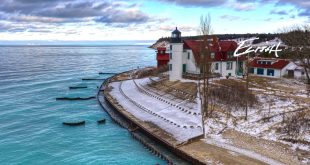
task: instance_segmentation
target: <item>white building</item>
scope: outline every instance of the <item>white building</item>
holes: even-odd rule
[[[239,76],[243,75],[243,71],[245,67],[244,61],[245,57],[233,57],[234,51],[237,47],[237,43],[234,41],[218,41],[216,37],[212,39],[212,44],[206,47],[202,40],[181,40],[181,32],[176,28],[172,33],[171,42],[169,46],[168,51],[170,57],[169,62],[169,80],[174,81],[179,80],[183,78],[198,78],[200,75],[200,64],[202,61],[201,55],[204,50],[202,48],[211,50],[211,56],[206,59],[209,63],[211,60],[211,69],[212,73],[216,73],[220,76]]]
[[[296,64],[288,60],[284,59],[275,59],[267,58],[263,59],[261,58],[257,58],[250,62],[250,69],[249,71],[250,73],[255,75],[269,77],[280,78],[284,76],[288,76],[288,70],[293,67],[297,65]]]
[[[306,75],[304,67],[303,67],[300,65],[295,63],[295,65],[291,65],[291,66],[287,68],[288,76],[289,77],[299,79],[305,79],[307,78]],[[310,70],[306,70],[308,71],[309,74],[310,72]]]

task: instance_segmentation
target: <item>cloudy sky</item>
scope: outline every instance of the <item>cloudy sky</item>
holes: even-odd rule
[[[215,34],[226,33],[272,33],[276,32],[281,28],[298,24],[310,24],[310,0],[133,0],[129,1],[113,0],[1,0],[0,5],[0,40],[67,40],[71,41],[108,40],[154,40],[164,36],[169,36],[174,27],[178,26],[183,35],[197,35],[200,16],[210,13],[212,20],[213,30]]]

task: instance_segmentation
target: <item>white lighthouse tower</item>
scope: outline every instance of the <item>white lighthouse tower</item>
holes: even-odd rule
[[[183,44],[181,38],[181,32],[176,28],[172,33],[170,45],[170,49],[169,72],[169,80],[172,81],[180,80],[182,77],[182,64],[183,64],[182,60],[183,48]]]

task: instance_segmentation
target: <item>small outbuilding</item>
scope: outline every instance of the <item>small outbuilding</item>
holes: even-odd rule
[[[249,73],[256,75],[261,76],[269,77],[280,78],[284,76],[288,76],[292,73],[287,72],[289,71],[288,69],[293,67],[297,65],[296,64],[286,59],[282,59],[264,58],[266,59],[261,58],[257,58],[253,60],[252,60],[249,65],[250,65]]]

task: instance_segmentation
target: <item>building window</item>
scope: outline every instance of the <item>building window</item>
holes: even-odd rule
[[[172,45],[170,45],[170,50],[172,50]]]
[[[172,69],[172,64],[169,64],[169,71],[173,70]]]
[[[250,73],[254,74],[254,68],[250,68],[249,74]]]
[[[228,58],[233,58],[233,56],[234,52],[227,52]]]
[[[232,62],[226,62],[226,70],[232,70]]]
[[[271,62],[267,62],[268,65],[271,65]]]
[[[215,70],[218,70],[219,68],[219,63],[215,63]]]
[[[211,52],[211,59],[214,59],[215,57],[215,53],[213,52]]]
[[[302,70],[301,75],[304,75],[306,73],[303,71]]]
[[[170,53],[169,56],[170,59],[172,59],[172,53]]]
[[[262,68],[257,68],[257,74],[260,75],[264,75],[264,69]]]
[[[274,76],[274,69],[267,69],[267,75],[270,76]]]
[[[190,52],[188,52],[188,54],[187,58],[190,59]]]

